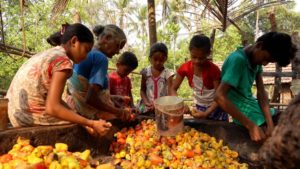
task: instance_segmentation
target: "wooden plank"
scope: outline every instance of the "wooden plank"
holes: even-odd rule
[[[5,96],[7,92],[6,90],[0,89],[0,95],[1,95]]]
[[[296,75],[296,73],[294,72],[262,72],[262,76],[273,77],[295,77]]]
[[[282,103],[269,103],[270,106],[288,106],[288,104]]]

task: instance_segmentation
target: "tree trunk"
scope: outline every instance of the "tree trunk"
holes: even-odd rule
[[[74,23],[81,23],[81,18],[79,12],[76,10],[73,15],[73,19]]]
[[[148,21],[149,29],[149,33],[150,47],[153,44],[157,42],[156,26],[155,9],[155,0],[148,0]]]
[[[274,88],[273,95],[271,101],[272,102],[278,103],[280,102],[280,98],[281,82],[281,77],[279,76],[275,76],[274,83]],[[274,8],[269,14],[269,16],[268,16],[271,26],[271,31],[276,31],[277,29],[277,25],[275,16],[274,12]],[[282,70],[280,66],[276,63],[276,72],[282,72]]]
[[[210,36],[211,48],[211,53],[209,57],[208,58],[209,60],[213,60],[213,50],[214,52],[213,48],[215,40],[216,29],[213,29]]]

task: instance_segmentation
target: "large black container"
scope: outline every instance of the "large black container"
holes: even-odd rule
[[[132,126],[138,123],[138,121],[129,124],[125,124],[121,122],[116,121],[112,123],[115,124],[110,133],[105,137],[98,139],[91,136],[81,126],[72,124],[68,125],[54,126],[44,126],[20,128],[17,128],[0,131],[0,154],[8,152],[16,142],[18,137],[23,137],[30,139],[32,146],[45,145],[53,145],[58,142],[62,142],[68,144],[70,151],[83,151],[86,149],[91,149],[93,157],[105,156],[109,156],[109,146],[113,138],[114,133],[123,127]],[[240,160],[249,164],[251,168],[262,168],[259,163],[257,152],[261,145],[255,143],[250,140],[247,129],[231,123],[214,121],[189,119],[184,121],[185,124],[190,126],[217,138],[218,139],[223,139],[224,143],[228,145],[232,149],[238,152]]]

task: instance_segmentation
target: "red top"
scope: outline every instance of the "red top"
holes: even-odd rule
[[[127,77],[122,78],[115,72],[111,72],[113,73],[109,74],[109,84],[110,94],[113,95],[129,96],[130,92],[132,87],[130,78],[126,76]]]
[[[202,74],[203,83],[205,87],[209,89],[213,89],[214,88],[213,81],[218,80],[220,80],[221,76],[221,72],[217,65],[216,65],[210,61],[207,60],[203,65]],[[188,79],[189,84],[192,88],[193,86],[193,80],[194,72],[193,65],[192,61],[188,61],[181,65],[177,71],[177,72],[180,76],[185,77],[185,75]]]

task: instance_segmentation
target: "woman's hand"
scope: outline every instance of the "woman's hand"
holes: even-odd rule
[[[93,120],[92,122],[92,126],[90,127],[86,127],[87,131],[92,135],[94,136],[97,135],[103,136],[106,135],[112,125],[111,123],[105,121],[105,120],[100,119],[98,120]]]
[[[131,121],[135,120],[136,117],[134,113],[135,111],[135,109],[131,108],[124,108],[122,109],[121,109],[119,114],[118,117],[119,118],[123,121]]]

